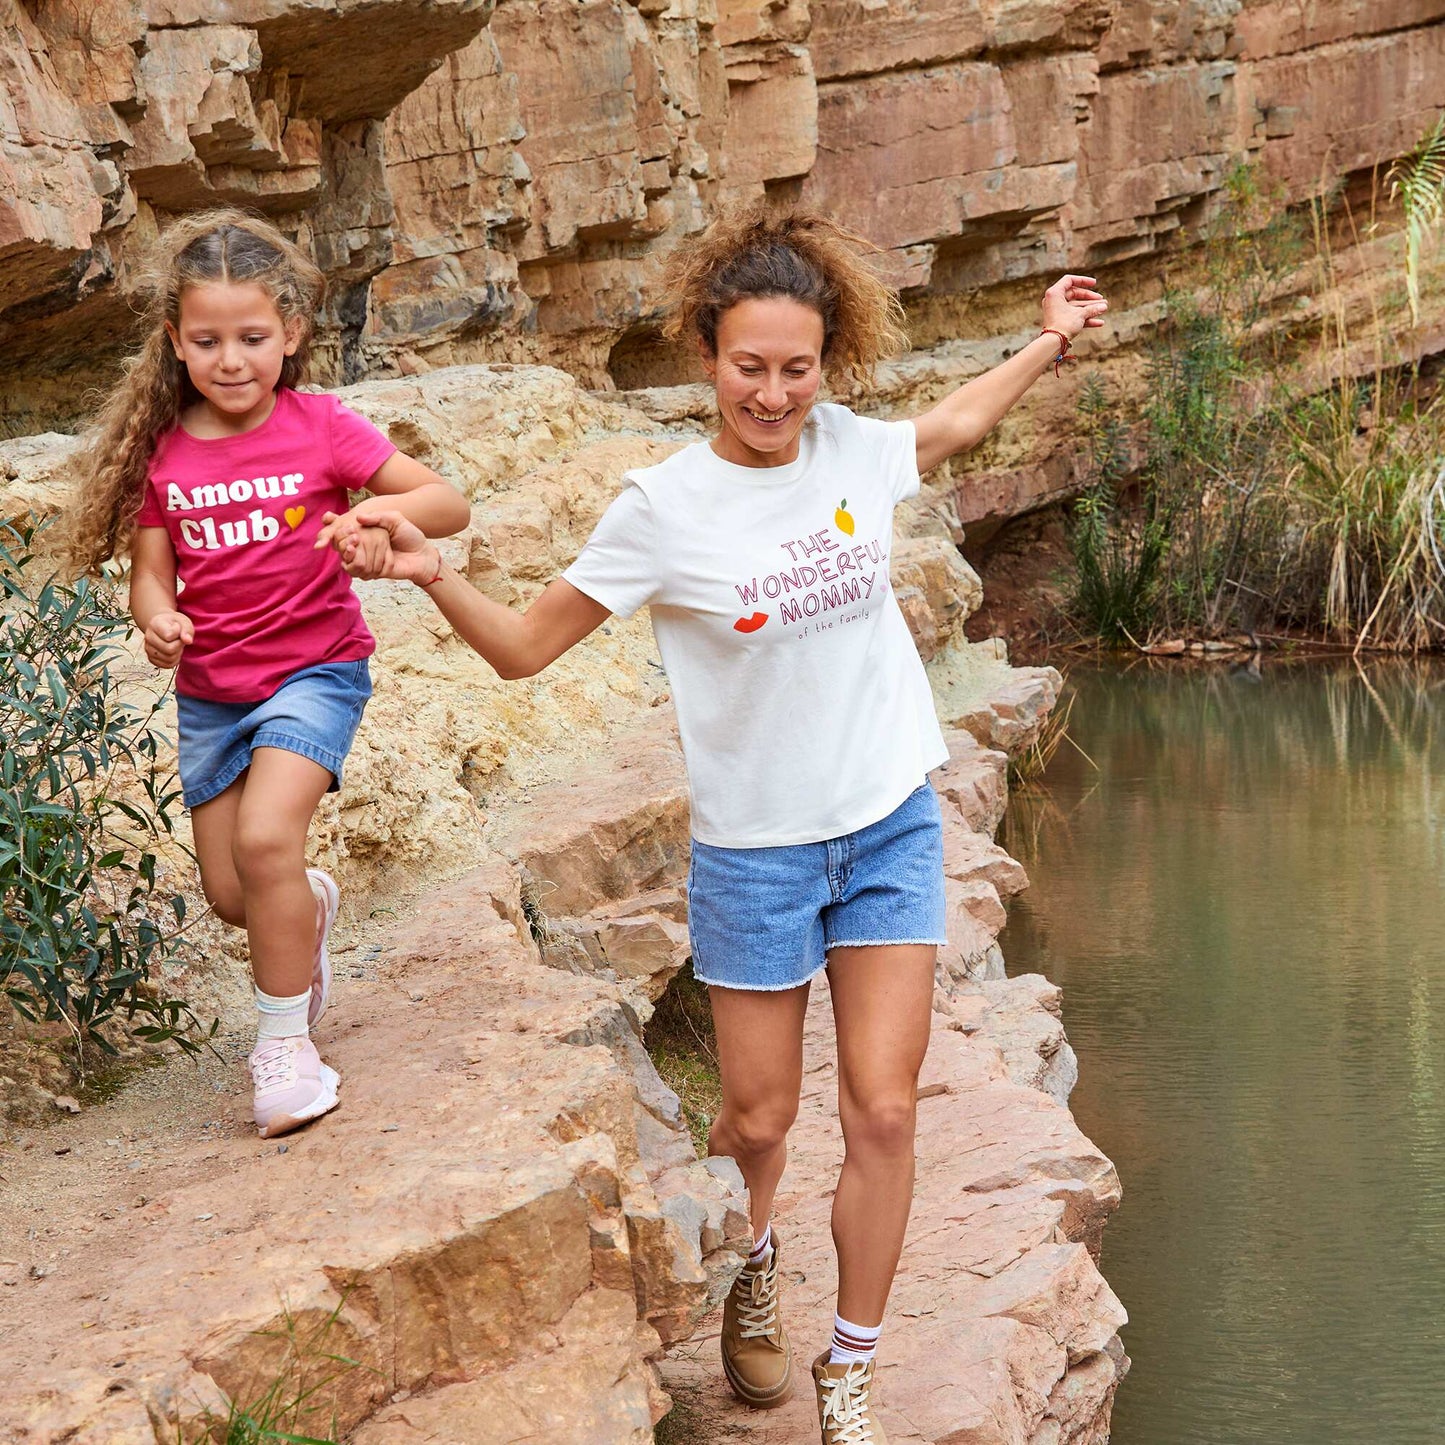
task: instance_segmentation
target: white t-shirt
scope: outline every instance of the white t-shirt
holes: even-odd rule
[[[673,695],[690,783],[693,837],[721,848],[779,846],[819,841],[856,831],[888,815],[947,757],[927,677],[888,580],[894,506],[919,490],[914,425],[860,418],[841,405],[819,404],[808,419],[795,462],[770,469],[725,462],[703,441],[652,467],[634,470],[564,578],[622,618],[647,604]]]

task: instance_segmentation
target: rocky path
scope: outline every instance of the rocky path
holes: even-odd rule
[[[879,1371],[882,1418],[895,1445],[1018,1445],[1022,1442],[1106,1441],[1108,1404],[1124,1368],[1117,1330],[1126,1318],[1086,1248],[1120,1198],[1115,1170],[1044,1092],[1010,1080],[1002,1036],[963,1022],[944,1004],[937,1012],[921,1090],[917,1190],[911,1227],[889,1311]],[[771,1412],[752,1411],[733,1400],[717,1364],[720,1312],[711,1314],[698,1334],[672,1351],[663,1370],[664,1384],[677,1401],[677,1439],[781,1445],[816,1439],[816,1415],[807,1365],[828,1342],[836,1285],[829,1228],[830,1195],[842,1157],[826,983],[816,987],[808,1015],[803,1100],[775,1217],[784,1244],[785,1316],[794,1345],[798,1385],[789,1404]]]
[[[567,782],[538,788],[495,828],[512,853],[426,896],[375,944],[374,977],[347,980],[320,1037],[344,1078],[341,1109],[287,1141],[259,1142],[249,1128],[240,1066],[180,1064],[150,1076],[139,1092],[30,1138],[0,1226],[0,1347],[11,1367],[0,1380],[0,1442],[173,1442],[283,1379],[331,1379],[293,1428],[370,1445],[505,1445],[525,1441],[645,1442],[667,1405],[654,1364],[678,1402],[667,1430],[694,1440],[809,1440],[807,1395],[769,1416],[738,1411],[719,1385],[713,1307],[735,1271],[745,1227],[731,1164],[696,1162],[673,1099],[641,1050],[639,1025],[686,952],[678,892],[685,863],[685,795],[665,709],[626,745]],[[1072,1076],[1053,991],[1040,980],[1002,980],[993,939],[1021,872],[988,838],[1002,808],[1002,756],[952,732],[953,761],[934,778],[945,801],[952,944],[944,957],[923,1095],[918,1206],[891,1319],[883,1380],[892,1425],[902,1441],[1050,1442],[1102,1440],[1123,1360],[1116,1331],[1124,1316],[1090,1258],[1119,1190],[1111,1166],[1079,1133],[1061,1102]],[[826,1212],[838,1157],[826,985],[810,1010],[806,1093],[778,1214],[788,1242],[789,1315],[802,1355],[820,1345],[832,1304]],[[1014,698],[992,726],[1015,725],[1027,699]],[[337,1374],[328,1354],[360,1362]]]

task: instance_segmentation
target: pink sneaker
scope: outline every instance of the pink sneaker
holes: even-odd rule
[[[321,870],[307,868],[307,877],[318,904],[318,922],[311,985],[311,999],[308,1008],[308,1027],[314,1027],[326,1011],[332,979],[332,971],[327,946],[327,939],[339,906],[339,888],[330,875]]]
[[[248,1058],[254,1089],[253,1113],[260,1135],[268,1139],[291,1131],[336,1107],[339,1077],[336,1071],[323,1063],[310,1039],[300,1035],[278,1039],[260,1040]]]

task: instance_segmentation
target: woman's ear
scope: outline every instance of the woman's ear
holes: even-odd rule
[[[710,349],[705,339],[700,335],[696,338],[698,351],[706,377],[710,381],[715,380],[716,366],[716,356],[714,351]]]

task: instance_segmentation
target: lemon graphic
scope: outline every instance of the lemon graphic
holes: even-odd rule
[[[854,535],[855,523],[851,515],[846,509],[846,497],[835,512],[835,526],[841,531],[850,536]]]

